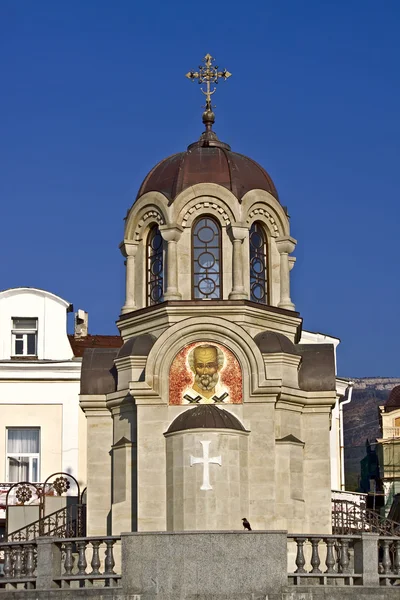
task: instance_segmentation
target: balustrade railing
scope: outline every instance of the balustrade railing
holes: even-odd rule
[[[326,585],[329,579],[334,579],[343,585],[350,585],[359,584],[363,574],[354,573],[353,556],[353,549],[354,543],[362,539],[358,536],[351,536],[295,535],[288,535],[288,541],[296,544],[296,555],[294,561],[296,568],[293,572],[289,572],[289,582],[295,585],[306,585],[312,578],[316,584]]]
[[[58,588],[117,587],[122,575],[115,570],[116,561],[115,552],[115,546],[121,537],[109,537],[92,537],[63,539],[47,538],[40,538],[36,541],[20,542],[8,542],[0,543],[0,563],[3,567],[0,579],[0,596],[2,589],[11,590],[20,590]]]
[[[61,588],[74,587],[91,587],[94,585],[102,585],[105,587],[113,587],[118,585],[121,575],[115,572],[114,568],[116,563],[114,555],[114,547],[117,541],[121,541],[120,537],[111,536],[109,537],[90,537],[61,540],[55,542],[61,550],[61,570],[60,575],[54,578],[54,582]]]
[[[378,570],[379,574],[380,585],[387,585],[400,584],[400,537],[384,537],[379,539],[378,545],[379,549],[379,566]]]
[[[8,588],[23,589],[35,589],[37,556],[37,544],[33,541],[19,543],[15,542],[0,543],[0,563],[2,567],[2,577],[0,577],[0,589]]]

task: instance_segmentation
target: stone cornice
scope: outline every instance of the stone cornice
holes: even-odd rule
[[[79,402],[80,406],[85,413],[86,417],[98,416],[111,418],[111,414],[107,407],[106,402],[106,395],[79,395]]]
[[[260,330],[267,329],[285,334],[296,344],[300,339],[302,320],[298,312],[267,305],[263,306],[246,300],[202,301],[168,301],[155,306],[144,308],[121,315],[117,325],[121,331],[124,341],[133,335],[149,332],[163,331],[173,324],[188,318],[198,316],[200,307],[207,307],[207,314],[211,317],[220,317],[228,319],[244,327],[253,326]]]
[[[238,434],[239,435],[248,436],[251,432],[247,430],[232,429],[224,428],[196,428],[194,429],[188,429],[167,433],[169,432],[164,432],[163,434],[165,438],[187,434],[198,433],[217,433],[221,435],[228,435],[226,434],[234,435]]]
[[[28,381],[42,381],[51,380],[79,381],[81,375],[82,359],[74,359],[76,360],[58,361],[17,361],[9,360],[0,362],[0,381],[10,380]]]

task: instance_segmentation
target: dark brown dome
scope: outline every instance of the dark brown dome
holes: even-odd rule
[[[231,413],[214,405],[203,404],[187,410],[179,415],[169,426],[167,433],[171,433],[181,431],[192,429],[206,428],[229,429],[241,431],[246,431],[238,419]]]
[[[273,353],[279,353],[296,354],[296,349],[293,343],[285,335],[278,332],[270,331],[259,332],[255,337],[254,340],[261,352],[266,354]]]
[[[385,412],[390,412],[394,410],[400,409],[400,385],[398,385],[393,388],[385,404]]]
[[[227,188],[240,200],[249,191],[253,189],[263,189],[279,200],[277,191],[272,180],[266,171],[257,163],[248,157],[231,151],[230,146],[216,139],[204,139],[204,133],[199,142],[190,145],[186,152],[175,154],[161,161],[152,169],[144,180],[139,190],[138,197],[149,191],[158,191],[162,193],[171,201],[181,192],[192,185],[200,183],[215,183]]]

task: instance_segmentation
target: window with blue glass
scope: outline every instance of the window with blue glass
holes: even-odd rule
[[[268,265],[267,240],[265,232],[261,223],[256,222],[251,225],[249,240],[250,248],[250,299],[254,302],[268,304]]]
[[[163,243],[163,239],[157,225],[151,228],[148,236],[147,245],[147,305],[150,306],[163,302],[164,297],[164,264]]]
[[[193,226],[192,233],[193,276],[192,295],[194,299],[200,299],[209,300],[222,298],[222,285],[221,276],[222,272],[221,245],[221,230],[218,222],[211,217],[205,216],[196,220]]]

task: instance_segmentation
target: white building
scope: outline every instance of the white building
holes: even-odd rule
[[[353,382],[336,376],[336,402],[331,414],[330,444],[331,458],[331,489],[335,491],[345,491],[344,457],[343,424],[343,405],[351,401]],[[337,366],[336,357],[337,349],[341,339],[321,333],[305,331],[303,330],[301,336],[301,343],[308,344],[332,344],[334,348],[335,366],[335,370],[337,373]]]
[[[0,524],[4,525],[5,513],[5,497],[11,483],[21,481],[42,482],[54,472],[66,472],[74,476],[83,488],[86,483],[86,420],[79,406],[79,394],[82,358],[74,356],[82,352],[73,350],[75,336],[67,336],[67,314],[73,307],[60,297],[43,290],[21,287],[0,292],[0,483]]]

